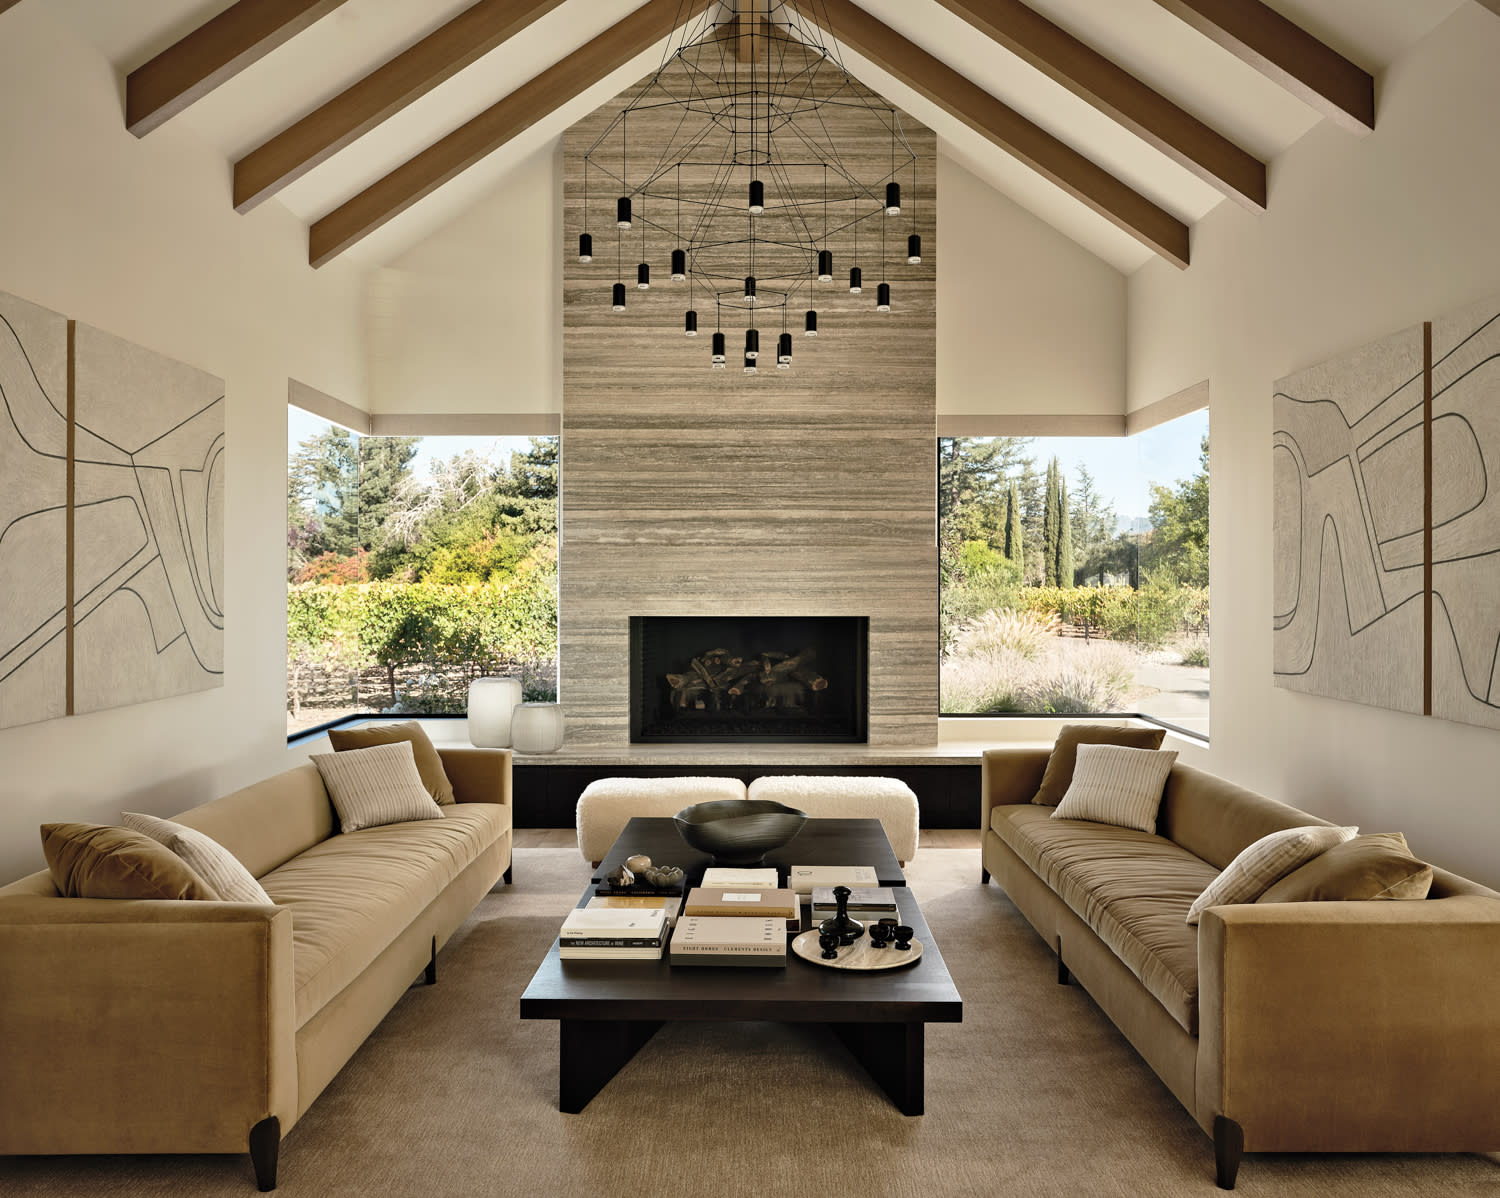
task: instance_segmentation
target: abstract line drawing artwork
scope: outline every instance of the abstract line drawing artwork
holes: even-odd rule
[[[1274,589],[1273,660],[1275,684],[1281,687],[1414,713],[1424,712],[1424,370],[1422,328],[1415,327],[1278,381],[1273,402]]]
[[[0,496],[0,658],[0,728],[55,718],[66,714],[67,318],[5,293],[0,293]]]
[[[1497,297],[1433,323],[1432,638],[1432,714],[1441,718],[1500,728],[1500,488],[1489,488],[1487,479],[1500,461],[1500,301]]]
[[[224,385],[221,379],[81,323],[75,331],[74,636],[74,712],[84,713],[223,685],[224,572],[223,517],[225,449]]]

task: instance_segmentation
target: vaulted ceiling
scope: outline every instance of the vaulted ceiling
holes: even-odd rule
[[[1191,263],[1192,225],[1221,202],[1275,208],[1277,155],[1322,120],[1357,138],[1379,125],[1379,73],[1461,4],[1481,3],[1500,12],[1500,0],[793,0],[805,17],[831,29],[853,74],[937,132],[942,152],[1121,271],[1130,272],[1157,255],[1183,268]],[[222,151],[232,183],[225,198],[247,216],[266,203],[284,205],[309,227],[309,261],[316,266],[342,256],[381,265],[454,218],[575,121],[659,64],[670,30],[698,12],[730,19],[736,3],[700,0],[232,0],[44,0],[125,77],[123,122],[140,138],[162,127],[183,130]],[[769,0],[738,0],[748,14]]]

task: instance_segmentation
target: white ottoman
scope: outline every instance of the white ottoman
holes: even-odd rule
[[[601,778],[589,784],[579,797],[576,807],[576,823],[579,848],[584,858],[594,865],[602,860],[632,817],[671,817],[683,808],[696,803],[727,799],[743,800],[747,797],[744,783],[734,778],[698,777],[657,778],[616,778]]]
[[[919,835],[919,808],[916,796],[905,783],[891,778],[855,776],[809,776],[789,775],[756,778],[749,786],[749,798],[775,801],[804,811],[811,818],[879,818],[897,859],[903,864],[912,860],[917,850]]]

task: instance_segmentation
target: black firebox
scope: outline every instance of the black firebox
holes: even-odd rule
[[[632,743],[731,742],[866,743],[868,617],[756,616],[631,617],[630,626],[630,706]]]

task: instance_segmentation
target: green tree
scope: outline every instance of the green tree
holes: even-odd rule
[[[560,437],[531,437],[528,450],[512,452],[508,477],[504,485],[505,492],[523,498],[556,500],[558,493]]]
[[[1152,500],[1149,511],[1152,527],[1150,541],[1142,547],[1142,567],[1155,579],[1165,580],[1167,575],[1178,584],[1194,587],[1206,587],[1209,582],[1209,440],[1206,434],[1201,441],[1199,471],[1190,479],[1178,481],[1175,487],[1151,484]]]
[[[940,438],[938,507],[940,522],[959,540],[982,539],[998,542],[1001,532],[1004,477],[1021,462],[1026,439],[1009,437],[977,438]]]
[[[1059,472],[1057,524],[1058,529],[1057,584],[1064,589],[1075,586],[1072,532],[1066,479]]]
[[[1019,494],[1017,484],[1012,480],[1007,489],[1007,507],[1004,548],[1004,556],[1016,565],[1020,576],[1024,579],[1024,534],[1021,515]]]
[[[358,513],[355,525],[358,545],[368,551],[378,547],[382,540],[382,530],[403,481],[410,474],[410,463],[416,455],[420,438],[408,437],[367,436],[358,438]]]
[[[1023,576],[1027,584],[1037,586],[1044,585],[1044,567],[1045,545],[1044,535],[1045,511],[1045,490],[1043,477],[1036,471],[1034,461],[1028,458],[1022,462],[1015,479],[1021,502],[1023,536],[1025,545],[1031,548],[1025,553]],[[1042,552],[1036,550],[1041,546]]]
[[[304,439],[290,460],[288,470],[288,498],[295,495],[317,523],[316,538],[303,548],[308,558],[327,552],[343,557],[359,547],[358,532],[360,453],[356,434],[331,425],[327,430]]]
[[[1042,530],[1043,558],[1043,570],[1042,585],[1052,587],[1059,586],[1057,573],[1060,532],[1059,523],[1059,472],[1058,459],[1054,456],[1048,463],[1046,475]]]
[[[1097,585],[1104,585],[1104,577],[1113,548],[1117,520],[1113,506],[1100,495],[1096,480],[1084,464],[1080,463],[1076,468],[1077,484],[1069,493],[1074,559],[1079,582],[1086,583],[1097,576]]]

